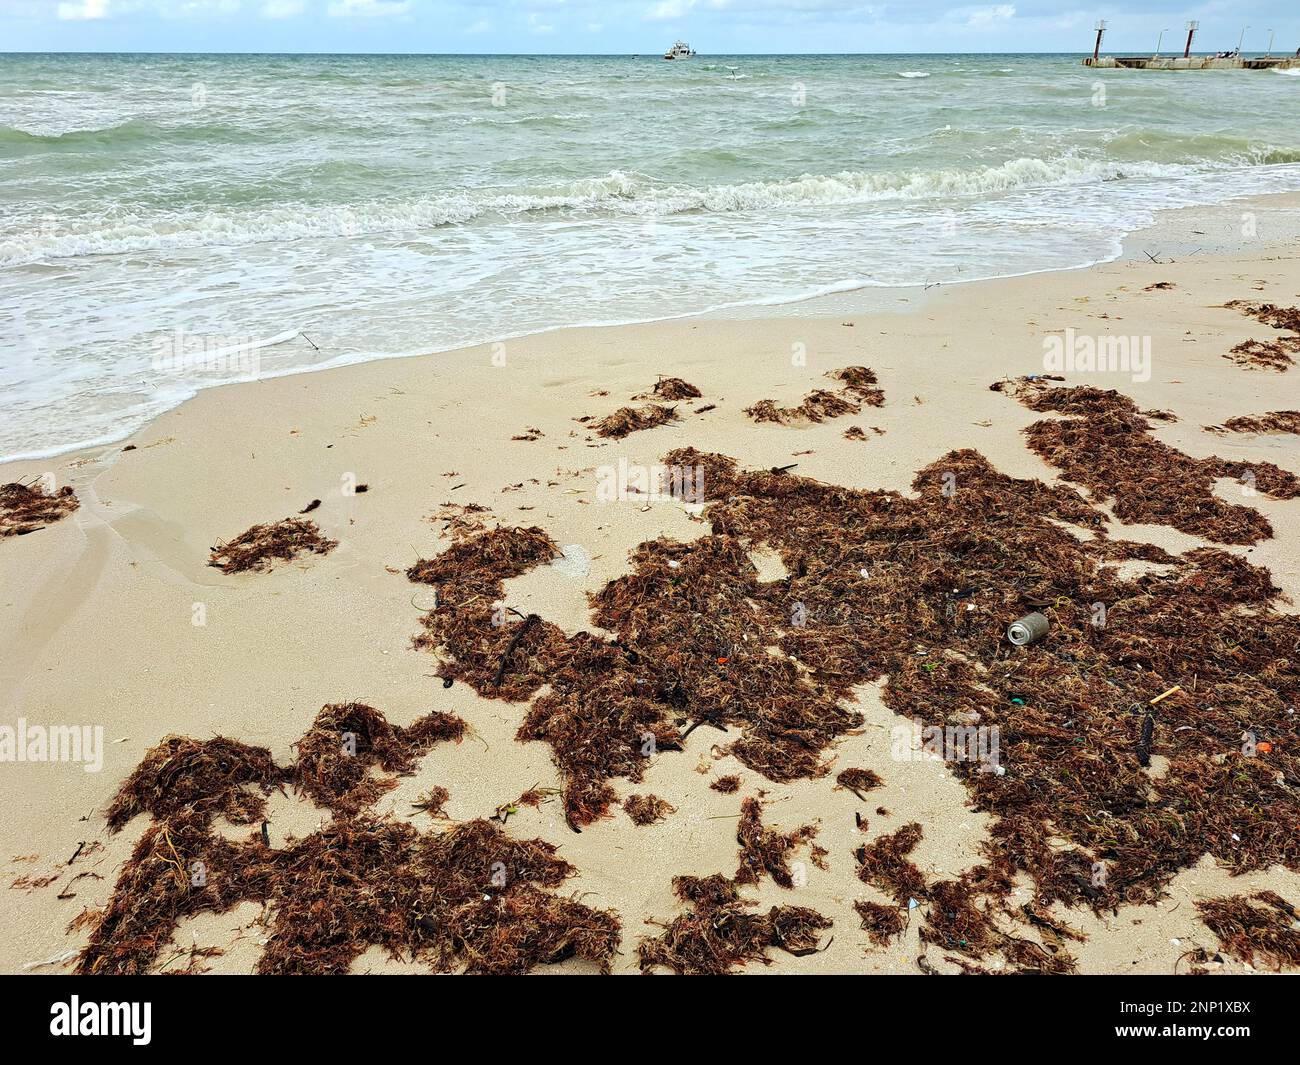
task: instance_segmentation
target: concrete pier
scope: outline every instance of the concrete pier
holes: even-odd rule
[[[1116,68],[1158,70],[1201,70],[1270,69],[1287,69],[1300,67],[1300,57],[1245,57],[1237,56],[1222,58],[1207,56],[1133,57],[1099,57],[1088,56],[1083,59],[1083,66],[1098,68]]]

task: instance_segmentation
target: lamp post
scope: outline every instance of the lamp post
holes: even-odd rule
[[[1242,44],[1244,40],[1244,34],[1251,28],[1248,24],[1242,30],[1236,50],[1236,54],[1239,56],[1241,52]]]
[[[1157,46],[1153,59],[1158,59],[1159,57],[1164,33],[1169,32],[1169,28],[1164,28],[1159,32]]]

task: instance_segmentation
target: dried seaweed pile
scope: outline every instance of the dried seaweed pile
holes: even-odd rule
[[[308,519],[290,517],[274,523],[255,525],[232,540],[212,548],[209,565],[220,569],[225,573],[269,570],[276,561],[288,561],[304,554],[327,554],[338,545],[338,541],[323,537],[316,523]]]
[[[1265,434],[1269,433],[1288,434],[1300,434],[1300,412],[1287,410],[1270,412],[1260,416],[1239,416],[1228,419],[1222,425],[1205,427],[1206,431],[1218,433],[1228,432]]]
[[[486,820],[471,821],[440,833],[421,833],[406,822],[372,816],[358,805],[362,796],[383,793],[362,788],[334,755],[353,748],[362,775],[371,764],[398,773],[440,739],[457,738],[463,725],[447,715],[431,714],[406,729],[394,728],[371,708],[351,704],[326,707],[298,745],[298,763],[277,768],[267,751],[222,738],[202,742],[173,736],[152,750],[122,788],[110,808],[109,823],[116,830],[139,812],[155,817],[121,872],[108,905],[98,916],[77,968],[82,974],[148,972],[182,920],[198,913],[224,913],[242,901],[264,904],[268,942],[256,968],[263,973],[343,973],[370,946],[427,963],[433,970],[512,974],[577,955],[607,968],[620,940],[617,917],[552,893],[575,871],[546,842],[512,840]],[[335,812],[335,820],[311,835],[273,850],[258,831],[237,842],[213,831],[218,815],[243,824],[263,817],[267,790],[294,781]]]
[[[670,376],[660,376],[650,392],[632,397],[636,399],[654,399],[670,402],[699,398],[703,395],[697,387],[681,378]]]
[[[565,810],[575,827],[600,816],[613,798],[610,777],[638,779],[653,752],[676,749],[687,726],[739,728],[729,753],[774,781],[824,773],[827,746],[862,721],[852,704],[857,684],[887,678],[882,697],[893,712],[928,726],[997,729],[1001,772],[970,759],[950,763],[976,807],[995,816],[985,871],[943,891],[969,899],[1002,892],[1014,874],[1027,872],[1036,883],[1035,906],[1084,904],[1098,909],[1154,900],[1170,877],[1208,854],[1238,872],[1278,864],[1300,869],[1299,771],[1293,706],[1300,705],[1300,619],[1270,609],[1277,592],[1266,571],[1219,550],[1201,548],[1181,555],[1106,538],[1104,515],[1071,488],[1005,477],[970,449],[949,453],[917,474],[914,499],[883,491],[858,491],[772,471],[742,472],[730,458],[683,449],[664,456],[666,465],[703,466],[711,534],[690,543],[649,541],[633,552],[630,571],[593,596],[594,621],[614,636],[566,635],[543,620],[492,627],[487,604],[503,595],[499,578],[478,572],[475,560],[496,557],[522,530],[501,530],[472,537],[412,571],[453,577],[484,605],[451,601],[426,617],[426,645],[441,649],[443,675],[467,678],[480,693],[523,700],[550,686],[530,707],[519,737],[547,741],[563,776]],[[1003,636],[1008,623],[1034,608],[1051,618],[1049,637],[1027,649],[1012,649]],[[1069,419],[1085,426],[1117,405],[1103,393],[1067,389],[1047,405],[1101,414]],[[747,553],[764,547],[777,550],[789,576],[762,583]],[[1168,763],[1160,775],[1142,767],[1139,749],[1148,717],[1151,752]],[[1132,558],[1163,565],[1125,580],[1114,564]],[[1229,508],[1233,527],[1263,533],[1244,508]],[[1135,447],[1131,459],[1140,470],[1161,453]],[[1109,468],[1105,437],[1091,442],[1100,465]],[[1183,484],[1189,511],[1200,497],[1200,483]],[[1153,709],[1146,704],[1176,684],[1184,689]],[[1150,515],[1181,522],[1179,505]]]
[[[407,728],[390,725],[380,711],[361,703],[327,705],[320,711],[311,729],[298,741],[293,780],[296,786],[320,805],[350,816],[369,806],[398,784],[395,777],[377,778],[370,774],[374,765],[391,774],[410,774],[417,759],[438,743],[463,738],[465,723],[454,715],[438,712],[427,714]]]
[[[599,437],[621,439],[635,432],[653,428],[663,424],[679,420],[675,407],[654,403],[650,403],[637,408],[629,407],[622,407],[592,425]]]
[[[1032,450],[1062,471],[1063,478],[1087,488],[1097,502],[1113,501],[1114,514],[1121,522],[1162,524],[1224,544],[1251,544],[1273,535],[1269,521],[1254,508],[1222,502],[1212,491],[1216,479],[1233,479],[1252,492],[1256,490],[1279,500],[1300,497],[1300,478],[1272,464],[1231,461],[1213,456],[1197,460],[1150,436],[1152,412],[1141,412],[1130,398],[1118,392],[1090,387],[1047,387],[1039,385],[1022,389],[1017,397],[1033,411],[1062,413],[1068,417],[1035,422],[1025,429]]]
[[[816,833],[810,825],[787,834],[762,825],[759,801],[751,797],[744,800],[738,839],[741,849],[740,870],[734,880],[717,873],[704,878],[681,876],[673,878],[673,893],[691,908],[674,918],[659,936],[643,938],[638,947],[640,966],[643,972],[662,965],[680,975],[722,975],[754,960],[769,965],[768,949],[775,947],[799,957],[820,950],[820,936],[833,922],[811,908],[796,906],[773,906],[765,913],[755,912],[756,904],[739,896],[740,884],[757,884],[765,871],[783,887],[790,888],[793,883],[785,856],[795,846]]]
[[[799,405],[792,407],[779,407],[774,399],[761,400],[745,409],[744,413],[754,421],[787,424],[798,421],[810,421],[816,423],[861,411],[863,405],[878,407],[884,404],[884,392],[876,387],[877,377],[871,369],[861,366],[851,366],[826,374],[842,386],[835,391],[818,389],[807,394]]]
[[[781,887],[792,888],[794,883],[788,856],[818,833],[815,825],[805,825],[788,834],[763,825],[761,818],[761,805],[755,797],[748,797],[742,803],[737,838],[740,848],[740,863],[734,880],[737,885],[758,884],[765,873]]]
[[[677,809],[665,800],[657,796],[633,794],[628,796],[622,803],[624,810],[632,821],[639,826],[649,825],[663,820]]]
[[[1294,356],[1300,353],[1300,309],[1279,307],[1272,304],[1256,304],[1235,299],[1225,305],[1274,329],[1289,332],[1289,335],[1265,341],[1251,339],[1237,344],[1223,357],[1247,367],[1258,367],[1285,373],[1295,361]]]
[[[1257,957],[1274,970],[1300,966],[1300,917],[1292,905],[1272,891],[1260,891],[1248,897],[1238,896],[1216,898],[1195,903],[1201,919],[1217,937],[1224,951],[1253,966]]]
[[[919,823],[912,823],[857,849],[859,879],[883,891],[896,901],[894,907],[862,900],[854,906],[872,942],[881,946],[906,929],[906,914],[913,907],[922,907],[925,919],[919,934],[923,943],[931,943],[971,960],[1000,954],[1014,971],[1042,973],[1074,972],[1074,959],[1062,948],[1066,939],[1082,940],[1082,935],[1047,916],[1041,909],[1029,904],[1014,914],[1005,903],[1012,885],[1005,873],[981,864],[955,879],[928,883],[923,873],[908,857],[924,834]],[[1035,927],[1043,943],[1004,931],[1000,925],[1018,921]],[[985,971],[959,958],[947,958],[969,971]]]
[[[71,486],[66,486],[48,495],[38,484],[26,485],[17,482],[0,485],[0,539],[28,534],[37,531],[77,510],[79,502]]]

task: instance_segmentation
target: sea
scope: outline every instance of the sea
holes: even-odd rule
[[[395,356],[429,353],[556,328],[789,306],[829,293],[868,292],[1084,266],[1118,256],[1126,235],[1152,222],[1155,212],[1300,187],[1300,70],[1166,73],[1086,69],[1077,55],[704,56],[667,63],[657,53],[638,56],[0,54],[0,459],[47,456],[124,437],[203,387]]]

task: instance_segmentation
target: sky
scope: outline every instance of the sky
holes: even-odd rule
[[[1290,53],[1300,46],[1300,0],[1136,0],[1115,4],[1044,0],[965,4],[928,0],[866,4],[853,0],[0,0],[0,51],[33,51],[541,53],[647,54],[661,51],[681,37],[703,54],[769,53],[1090,52],[1096,20],[1105,18],[1110,24],[1105,50],[1124,54],[1153,52],[1164,29],[1163,51],[1181,50],[1186,19],[1200,19],[1199,49],[1231,49],[1248,24],[1243,51],[1265,51],[1271,29],[1276,30],[1275,51]]]

